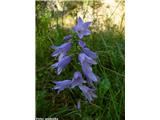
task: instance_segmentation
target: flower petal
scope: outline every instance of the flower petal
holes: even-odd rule
[[[82,75],[79,71],[78,71],[74,73],[74,76],[71,84],[71,88],[73,88],[77,86],[82,85],[82,83],[87,83],[83,80]]]
[[[63,52],[59,55],[58,60],[59,61],[61,61],[64,56],[66,56],[66,52]]]
[[[85,54],[93,59],[97,59],[97,54],[89,49],[90,48],[84,48],[83,51]]]
[[[78,45],[82,47],[82,48],[86,47],[85,41],[84,43],[82,40],[79,40],[78,44],[80,44]]]
[[[79,26],[77,25],[73,27],[73,30],[76,32],[78,32]]]
[[[82,39],[84,35],[80,33],[78,33],[78,37],[81,39]]]
[[[82,33],[85,35],[90,35],[91,33],[91,31],[87,29],[88,30],[86,30]]]
[[[72,44],[70,43],[72,42],[68,42],[63,44],[62,45],[57,47],[58,46],[55,47],[54,45],[55,50],[56,49],[52,54],[53,57],[57,56],[61,53],[64,52],[68,52],[70,49]]]
[[[57,85],[53,87],[54,90],[58,90],[58,93],[66,88],[69,88],[71,84],[71,80],[64,80],[62,81],[58,81],[52,82],[56,84]]]
[[[52,45],[51,48],[56,50],[57,48],[58,50],[59,46]]]
[[[64,37],[64,40],[70,40],[72,37],[72,35],[68,35]]]
[[[77,21],[78,24],[81,25],[83,24],[83,21],[81,17],[79,17]]]
[[[90,83],[91,82],[97,82],[98,81],[96,76],[92,71],[92,69],[90,65],[86,63],[83,63],[82,66],[82,70],[84,74]]]
[[[55,57],[59,55],[61,51],[62,50],[58,49],[56,50],[52,53],[52,57]]]
[[[89,57],[84,53],[80,53],[79,56],[79,60],[81,63],[82,64],[84,62],[86,62],[91,65],[93,64],[97,64],[97,62],[93,60],[93,59]]]
[[[71,59],[71,57],[67,57],[69,58],[63,58],[59,63],[57,71],[57,75],[61,75],[60,74],[65,67],[70,63]]]
[[[60,74],[65,67],[69,64],[71,60],[71,56],[66,56],[62,58],[59,62],[52,65],[53,68],[57,68],[57,75],[61,75]]]
[[[91,22],[85,22],[83,25],[84,29],[88,29],[89,25],[90,27]]]
[[[94,82],[97,82],[98,81],[96,76],[91,70],[88,75],[88,79]]]
[[[89,102],[93,101],[93,99],[97,97],[95,93],[94,94],[95,90],[95,89],[90,88],[86,86],[82,86],[84,85],[78,87],[80,88],[80,89],[83,93],[85,97]]]
[[[58,67],[58,62],[52,65],[51,66],[51,67],[56,68]]]

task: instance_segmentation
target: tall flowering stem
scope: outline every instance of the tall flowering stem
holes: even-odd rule
[[[90,35],[91,33],[90,29],[89,31],[89,27],[91,24],[91,22],[85,22],[79,17],[77,20],[77,24],[73,27],[72,32],[71,34],[65,36],[64,39],[65,43],[59,46],[54,46],[53,44],[52,48],[55,50],[52,54],[53,57],[58,57],[58,61],[52,65],[50,66],[56,70],[57,75],[60,75],[62,71],[66,71],[64,70],[69,64],[70,66],[70,62],[74,62],[72,61],[75,60],[74,64],[79,63],[80,63],[82,69],[78,71],[78,70],[75,71],[72,79],[68,79],[60,81],[55,81],[54,79],[53,83],[56,85],[51,89],[56,90],[57,90],[58,94],[65,89],[70,89],[71,92],[73,88],[74,89],[79,89],[82,93],[87,101],[90,103],[97,97],[96,94],[96,88],[94,85],[94,83],[98,82],[99,78],[93,71],[92,69],[92,65],[96,65],[97,64],[96,60],[98,56],[97,55],[97,54],[89,49],[86,44],[83,40],[84,37]],[[68,51],[72,50],[70,49],[74,49],[75,50],[72,55],[68,55]],[[77,109],[80,109],[80,100],[78,97],[77,105]],[[73,97],[73,92],[72,95]]]

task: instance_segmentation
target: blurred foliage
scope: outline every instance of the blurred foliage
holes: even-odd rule
[[[125,98],[124,89],[125,60],[124,27],[124,11],[118,8],[124,8],[124,0],[117,0],[114,5],[107,3],[105,6],[103,1],[93,1],[89,0],[75,1],[53,0],[55,1],[36,1],[36,117],[44,118],[57,117],[61,120],[124,120],[124,96]],[[84,99],[83,95],[76,95],[76,97],[81,97],[82,101],[81,107],[81,111],[76,110],[73,106],[74,106],[74,99],[69,90],[62,91],[60,94],[58,94],[50,89],[54,86],[53,85],[52,81],[57,80],[63,80],[67,78],[72,78],[74,70],[73,67],[74,64],[70,64],[62,73],[62,75],[58,76],[56,75],[54,70],[50,68],[50,65],[56,62],[55,58],[51,57],[51,54],[54,50],[49,47],[54,44],[59,45],[64,42],[63,39],[64,36],[69,34],[72,26],[76,24],[76,19],[79,15],[86,21],[92,21],[92,24],[90,28],[93,33],[89,36],[85,37],[84,40],[88,46],[91,50],[96,51],[99,57],[97,66],[93,66],[93,71],[100,77],[100,81],[97,87],[97,93],[98,97],[92,104],[88,104]],[[119,21],[116,24],[113,18],[117,18],[118,15]],[[103,6],[107,7],[110,11],[105,11]],[[101,9],[104,15],[99,15]],[[117,9],[121,13],[116,13]],[[99,13],[96,11],[99,10]],[[92,9],[90,13],[90,9]]]

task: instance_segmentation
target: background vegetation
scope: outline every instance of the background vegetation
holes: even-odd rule
[[[125,111],[124,107],[125,93],[124,94],[125,88],[124,84],[125,82],[124,78],[125,70],[125,56],[124,17],[124,11],[120,10],[119,15],[121,14],[119,22],[115,22],[112,17],[116,18],[116,11],[119,7],[124,8],[124,1],[116,1],[115,9],[111,9],[110,13],[105,12],[106,15],[99,16],[96,10],[101,7],[104,3],[100,1],[86,1],[61,1],[57,2],[53,1],[48,2],[46,1],[36,1],[36,118],[47,118],[56,117],[60,120],[121,120],[125,119],[124,117]],[[81,111],[75,110],[73,99],[67,90],[65,90],[58,94],[50,89],[55,85],[51,82],[54,80],[64,80],[69,76],[73,76],[73,69],[72,65],[68,65],[64,72],[59,76],[56,75],[54,70],[50,66],[57,61],[55,58],[51,57],[51,53],[54,51],[49,47],[54,44],[59,45],[64,42],[63,37],[69,33],[69,31],[75,23],[78,16],[80,16],[86,20],[92,20],[92,24],[90,28],[92,32],[92,34],[84,39],[90,49],[97,52],[98,56],[98,65],[93,67],[94,72],[100,77],[100,81],[97,87],[97,97],[92,104],[88,104],[82,96],[82,98]],[[88,15],[89,8],[92,9],[93,14]]]

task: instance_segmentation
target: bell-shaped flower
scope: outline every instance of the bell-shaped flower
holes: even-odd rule
[[[85,62],[89,64],[89,65],[96,64],[97,64],[97,62],[91,58],[86,55],[87,54],[81,53],[80,53],[78,57],[81,64],[85,63]]]
[[[82,68],[82,70],[84,74],[90,83],[91,81],[96,82],[98,81],[96,76],[92,71],[91,65],[93,64],[97,64],[93,59],[89,57],[85,54],[84,53],[80,53],[79,56],[79,60],[81,64]]]
[[[55,57],[59,55],[64,56],[66,55],[66,54],[70,49],[72,45],[71,42],[66,42],[68,43],[65,43],[59,46],[53,46],[51,47],[55,49],[55,50],[52,54],[53,57]],[[61,55],[61,54],[62,54],[63,55]]]
[[[93,89],[83,85],[82,85],[78,87],[81,89],[79,90],[81,90],[85,97],[89,102],[93,101],[93,99],[97,97],[95,93],[95,89]]]
[[[82,70],[87,79],[89,83],[96,82],[98,81],[98,79],[96,75],[92,72],[92,69],[90,65],[84,62],[82,65]]]
[[[71,56],[66,56],[64,57],[59,61],[51,66],[56,69],[57,69],[57,75],[59,75],[65,67],[69,64],[71,60]]]
[[[88,56],[93,59],[97,59],[97,54],[96,53],[92,51],[88,48],[84,47],[86,48],[83,48],[83,52]]]
[[[90,26],[91,22],[86,22],[84,23],[82,19],[79,17],[77,21],[77,25],[73,27],[73,30],[77,33],[79,38],[81,39],[84,37],[82,36],[86,36],[91,34],[90,30],[87,28]]]
[[[58,81],[52,82],[56,84],[57,85],[52,88],[52,89],[57,90],[58,90],[58,93],[66,88],[69,88],[71,84],[71,80],[65,80],[61,81]]]
[[[64,41],[65,39],[66,41],[71,39],[72,37],[72,35],[68,35],[64,37]]]
[[[78,71],[74,73],[74,76],[71,84],[71,88],[73,88],[77,86],[82,85],[82,83],[87,83],[83,80],[82,75],[79,71]]]
[[[82,49],[82,50],[85,54],[93,59],[97,59],[97,54],[96,53],[92,51],[88,48],[87,47],[85,43],[86,42],[84,42],[81,40],[80,39],[78,43],[79,45]]]

